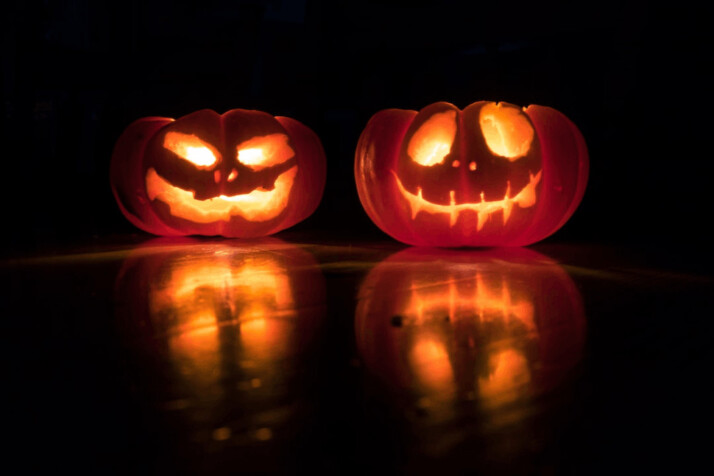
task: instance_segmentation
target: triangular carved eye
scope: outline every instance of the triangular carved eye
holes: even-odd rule
[[[164,139],[164,147],[174,153],[181,158],[200,168],[210,168],[217,162],[219,154],[213,146],[203,141],[195,135],[176,132],[168,132]]]
[[[259,136],[240,143],[237,147],[237,160],[244,165],[255,171],[257,171],[280,164],[288,160],[294,156],[294,151],[288,144],[288,138],[285,134],[277,133],[264,136]]]
[[[479,124],[487,145],[491,152],[512,162],[528,154],[534,135],[534,129],[527,117],[520,109],[510,106],[505,106],[501,104],[491,103],[483,106],[480,111]]]
[[[410,157],[417,163],[424,166],[433,166],[443,163],[446,157],[450,153],[455,137],[457,128],[456,123],[456,111],[451,110],[434,114],[419,127],[412,137],[409,143],[407,152]]]

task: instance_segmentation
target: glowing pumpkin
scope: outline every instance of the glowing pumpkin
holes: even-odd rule
[[[291,389],[306,382],[304,369],[313,367],[306,362],[314,352],[313,345],[326,311],[324,278],[312,255],[298,247],[270,238],[238,246],[234,243],[208,243],[179,238],[159,238],[135,249],[124,262],[116,282],[116,297],[120,326],[134,348],[139,350],[138,365],[150,391],[160,391],[156,397],[161,405],[171,409],[183,409],[182,417],[194,421],[197,433],[189,438],[222,440],[241,430],[260,440],[267,439],[277,427],[290,424],[283,419],[291,416],[289,412],[279,412],[278,418],[273,417],[275,408],[294,398]],[[270,414],[256,427],[250,419],[263,414]],[[245,415],[246,420],[236,419],[236,415]]]
[[[551,108],[533,105],[522,109],[510,104],[481,101],[472,104],[462,111],[451,104],[443,102],[432,104],[419,111],[391,109],[382,111],[373,116],[360,137],[355,156],[355,177],[360,200],[368,215],[379,228],[399,241],[414,245],[451,247],[466,246],[522,246],[541,240],[559,229],[571,216],[582,199],[587,181],[589,162],[585,143],[578,129],[561,113]]]
[[[522,248],[503,248],[486,251],[453,251],[421,248],[405,250],[391,256],[379,264],[368,274],[360,288],[355,322],[357,346],[365,365],[400,392],[406,391],[414,403],[427,400],[441,418],[451,418],[457,401],[477,401],[480,408],[494,408],[542,394],[563,380],[582,355],[585,333],[585,318],[580,294],[565,271],[553,261],[540,254]]]
[[[126,218],[142,230],[159,235],[219,235],[244,238],[269,235],[289,227],[308,217],[317,208],[324,189],[326,174],[326,161],[320,141],[310,129],[295,120],[285,117],[274,117],[262,112],[236,109],[220,115],[211,110],[201,110],[178,119],[151,117],[141,119],[131,124],[120,137],[115,147],[111,164],[111,183],[115,198]]]

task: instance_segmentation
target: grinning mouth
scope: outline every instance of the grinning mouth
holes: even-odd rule
[[[417,188],[417,194],[410,193],[403,185],[397,174],[393,172],[400,191],[409,204],[413,220],[420,211],[432,214],[444,213],[450,216],[449,226],[453,227],[456,223],[461,212],[467,210],[475,211],[478,215],[477,231],[481,230],[492,213],[503,211],[503,225],[507,223],[514,205],[524,208],[532,207],[536,201],[536,187],[541,180],[542,170],[535,175],[531,174],[529,182],[516,196],[510,197],[510,182],[503,200],[486,201],[481,191],[481,202],[465,203],[456,204],[455,199],[455,191],[450,191],[450,204],[444,205],[433,203],[423,198],[421,186]]]
[[[146,186],[148,195],[151,200],[157,199],[168,205],[173,216],[186,219],[198,223],[209,223],[219,221],[228,221],[234,216],[240,216],[250,221],[257,222],[270,220],[280,214],[286,207],[288,199],[297,171],[296,165],[279,175],[275,181],[274,190],[266,190],[261,187],[254,190],[249,193],[230,196],[223,195],[205,200],[198,200],[194,198],[194,193],[174,186],[161,177],[152,167],[148,169],[146,177]]]

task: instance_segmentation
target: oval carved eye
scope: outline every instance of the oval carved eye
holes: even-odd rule
[[[456,123],[456,112],[452,110],[434,114],[419,127],[410,140],[407,151],[408,155],[417,163],[423,166],[432,166],[440,164],[444,162],[446,156],[450,153],[455,137],[457,128]]]
[[[237,147],[237,160],[244,165],[255,171],[257,171],[283,163],[294,156],[294,151],[288,144],[288,138],[285,134],[277,133],[264,136],[255,137],[241,143]]]
[[[512,162],[528,154],[534,135],[534,129],[527,117],[517,108],[494,103],[483,105],[480,111],[479,124],[486,143],[491,152]]]
[[[216,164],[218,154],[214,147],[194,135],[175,132],[168,132],[165,137],[163,146],[181,158],[200,168],[209,168]]]

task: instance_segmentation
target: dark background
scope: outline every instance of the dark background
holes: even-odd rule
[[[140,233],[122,217],[111,195],[107,173],[113,144],[128,123],[142,116],[178,117],[206,107],[221,112],[234,108],[256,109],[296,118],[318,132],[328,159],[328,183],[320,209],[296,229],[300,231],[386,238],[369,220],[359,204],[352,174],[354,148],[363,127],[374,112],[389,107],[418,109],[441,99],[462,108],[477,100],[502,100],[520,105],[541,104],[561,110],[578,125],[588,142],[592,173],[583,203],[568,224],[550,240],[666,245],[705,244],[711,198],[711,80],[703,73],[711,58],[712,6],[675,2],[661,8],[643,1],[551,2],[333,2],[272,0],[256,1],[204,1],[193,4],[158,1],[93,2],[80,1],[14,2],[3,7],[3,180],[4,254],[126,233]]]
[[[313,374],[319,398],[304,398],[320,411],[308,414],[318,434],[290,442],[305,470],[313,471],[317,461],[334,473],[350,468],[380,470],[381,456],[410,461],[417,470],[420,459],[409,460],[411,429],[398,434],[402,408],[367,398],[374,387],[361,382],[366,372],[352,366],[355,292],[371,264],[401,248],[373,225],[360,206],[353,180],[354,147],[365,124],[376,111],[392,107],[418,109],[442,99],[462,108],[477,100],[501,100],[520,105],[541,104],[561,110],[579,126],[588,144],[591,161],[590,182],[581,206],[562,230],[533,248],[564,264],[581,290],[588,317],[588,349],[576,377],[546,400],[547,417],[536,414],[535,428],[555,429],[538,440],[527,426],[502,435],[484,434],[458,448],[451,473],[474,466],[473,447],[480,448],[475,465],[486,472],[506,460],[523,474],[601,474],[622,468],[661,469],[664,461],[676,470],[706,462],[708,440],[696,431],[709,428],[708,382],[712,306],[710,277],[673,272],[693,269],[711,276],[710,232],[712,193],[711,109],[712,5],[677,2],[659,6],[645,1],[551,2],[474,2],[204,1],[193,4],[131,0],[111,2],[6,2],[1,8],[2,42],[2,237],[0,295],[4,358],[3,392],[11,396],[3,414],[5,432],[22,451],[8,450],[25,467],[109,468],[118,471],[183,472],[181,454],[165,442],[175,435],[145,397],[154,387],[135,385],[146,362],[131,360],[117,331],[115,281],[128,245],[149,239],[122,216],[110,192],[108,173],[113,144],[127,125],[141,116],[179,117],[205,107],[221,112],[234,108],[256,109],[295,118],[315,130],[323,142],[329,164],[324,200],[313,216],[277,237],[295,237],[316,255],[326,277],[329,317]],[[258,465],[281,465],[275,455],[258,453],[246,459]],[[368,254],[343,246],[360,240]],[[123,251],[112,255],[110,243],[121,243]],[[50,258],[13,259],[30,254]],[[545,452],[532,442],[547,441]],[[66,257],[68,247],[83,252]],[[629,252],[647,248],[637,259]]]

